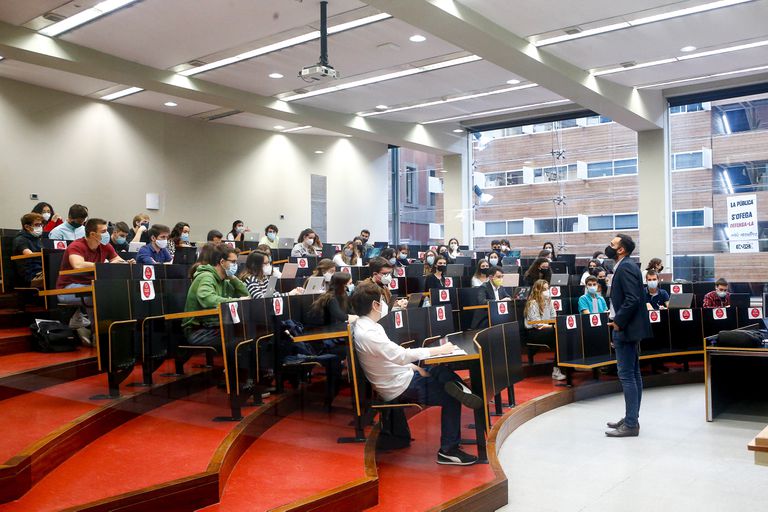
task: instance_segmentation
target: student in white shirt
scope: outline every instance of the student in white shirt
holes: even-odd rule
[[[428,371],[412,363],[433,356],[453,353],[455,347],[450,343],[441,346],[418,348],[404,348],[389,339],[383,327],[377,322],[388,313],[388,307],[379,287],[371,282],[362,282],[355,288],[352,298],[352,305],[359,317],[354,326],[354,341],[358,358],[367,378],[383,400],[390,402],[417,402],[425,405],[441,405],[441,446],[437,456],[437,464],[468,465],[477,462],[477,457],[464,452],[459,448],[461,423],[461,404],[478,409],[484,406],[483,400],[470,391],[453,371],[442,365],[432,365]]]
[[[314,256],[316,255],[315,246],[316,233],[310,228],[305,228],[300,234],[291,252],[291,257],[297,257]]]
[[[67,221],[57,226],[49,232],[49,239],[54,240],[58,240],[73,241],[81,238],[85,238],[85,230],[84,225],[87,219],[88,213],[87,207],[77,204],[75,204],[70,207],[68,214]]]

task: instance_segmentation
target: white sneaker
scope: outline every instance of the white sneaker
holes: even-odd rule
[[[90,320],[78,309],[69,320],[69,328],[76,329],[84,327],[89,327],[91,324]]]
[[[561,381],[566,379],[566,377],[559,368],[560,367],[554,367],[552,374],[552,379],[554,380]]]

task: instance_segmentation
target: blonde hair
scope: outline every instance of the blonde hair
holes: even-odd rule
[[[542,295],[545,287],[549,287],[548,281],[541,279],[534,282],[531,292],[527,300],[524,311],[524,312],[527,317],[532,303],[536,302],[538,306],[540,315],[543,315],[546,301]]]

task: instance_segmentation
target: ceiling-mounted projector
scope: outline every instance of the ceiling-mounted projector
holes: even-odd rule
[[[298,77],[307,82],[316,82],[327,78],[332,79],[338,79],[340,75],[328,62],[327,39],[327,0],[320,1],[320,48],[321,50],[319,62],[310,66],[306,66],[300,70]]]

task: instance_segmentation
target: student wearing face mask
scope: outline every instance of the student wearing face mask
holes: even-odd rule
[[[127,240],[129,229],[127,223],[121,221],[114,224],[110,239],[110,243],[117,253],[129,251],[129,244]]]
[[[302,230],[291,252],[291,257],[296,257],[315,256],[315,242],[316,234],[312,229],[308,228]]]
[[[327,291],[329,282],[330,282],[333,275],[337,269],[335,263],[330,259],[325,258],[318,261],[318,262],[310,277],[323,277],[323,292]],[[303,285],[306,289],[308,282],[308,278]]]
[[[452,259],[449,256],[449,250],[447,246],[445,245],[439,245],[437,251],[437,255],[445,257],[446,259],[449,263],[453,263]]]
[[[231,231],[227,233],[226,238],[227,241],[242,241],[244,233],[250,232],[250,228],[245,226],[242,220],[235,220],[232,225]]]
[[[328,290],[317,298],[313,303],[310,309],[311,314],[322,321],[322,325],[329,325],[346,322],[353,323],[358,317],[351,313],[351,308],[349,297],[354,290],[351,274],[344,272],[335,272],[332,276],[329,285]]]
[[[549,283],[551,276],[548,258],[536,258],[524,275],[524,280],[528,286],[532,286],[537,281],[543,279]]]
[[[448,256],[453,264],[456,258],[462,256],[462,254],[459,249],[459,241],[455,238],[451,238],[448,243],[449,252]]]
[[[85,237],[77,239],[68,245],[63,255],[56,287],[57,289],[89,286],[93,277],[92,273],[61,274],[63,271],[95,268],[95,263],[102,263],[106,261],[110,263],[125,263],[110,244],[110,235],[107,230],[107,221],[93,217],[87,221],[84,227]],[[70,319],[70,327],[78,329],[86,327],[92,323],[92,300],[90,296],[82,298],[75,295],[59,295],[58,302],[64,304],[85,304],[88,319],[85,319],[79,311]],[[90,345],[90,334],[77,330],[84,344]]]
[[[36,213],[28,213],[21,217],[21,222],[22,230],[14,238],[12,244],[12,253],[14,256],[40,253],[42,249],[40,239],[43,233],[45,222],[41,214]],[[29,286],[42,289],[43,285],[42,262],[40,258],[32,258],[13,262],[17,275],[25,286]]]
[[[489,264],[489,266],[494,267],[499,266],[501,263],[501,259],[502,259],[499,253],[493,252],[487,256],[487,260]]]
[[[598,284],[596,276],[589,276],[586,280],[585,293],[579,298],[578,305],[578,310],[583,314],[591,314],[602,313],[608,310],[607,304],[605,300],[598,292]]]
[[[88,210],[84,205],[74,204],[69,209],[67,221],[59,225],[49,233],[49,239],[54,240],[61,240],[72,241],[82,238],[86,236],[83,226],[88,216]]]
[[[261,239],[259,243],[269,246],[271,249],[275,249],[279,248],[279,241],[278,230],[277,226],[273,224],[270,224],[266,226],[264,231],[265,235]]]
[[[709,308],[730,307],[730,295],[728,289],[728,284],[727,280],[723,278],[719,278],[715,283],[715,290],[709,292],[704,296],[702,308]]]
[[[653,309],[654,310],[667,309],[670,297],[666,290],[659,288],[659,280],[657,270],[652,269],[647,271],[645,279],[646,281],[646,305],[649,310]]]
[[[662,260],[659,258],[652,258],[648,263],[647,267],[642,272],[644,280],[648,271],[653,270],[657,272],[657,275],[661,273],[664,268]]]
[[[427,276],[425,280],[425,290],[430,290],[434,288],[445,288],[445,272],[447,267],[448,261],[446,257],[442,255],[436,257],[433,273]]]
[[[501,242],[498,240],[492,240],[491,243],[491,253],[496,253],[498,257],[499,261],[501,261]]]
[[[168,250],[168,238],[170,234],[170,228],[164,225],[156,224],[147,231],[150,241],[145,246],[141,247],[136,256],[136,263],[144,265],[149,265],[171,263],[172,257]]]
[[[502,239],[500,242],[500,249],[499,249],[502,256],[502,257],[506,257],[510,252],[511,250],[511,246],[510,242],[506,239]]]
[[[410,263],[408,259],[409,249],[406,244],[400,244],[397,249],[397,257],[396,266],[406,266]]]
[[[371,259],[368,263],[371,273],[370,277],[358,283],[358,287],[363,283],[372,283],[378,286],[381,294],[384,298],[387,305],[390,309],[406,308],[408,303],[407,298],[399,298],[394,301],[389,287],[392,280],[395,278],[393,274],[393,267],[388,261],[381,257],[376,257]]]
[[[501,300],[510,302],[511,298],[507,291],[503,286],[503,276],[504,276],[502,268],[497,266],[498,267],[490,267],[483,272],[488,276],[487,280],[482,286],[485,291],[485,297],[487,301],[497,301]]]
[[[548,241],[543,244],[542,250],[550,251],[549,252],[549,256],[551,260],[555,260],[556,258],[556,254],[553,243],[549,241]]]
[[[433,347],[413,348],[404,348],[389,339],[383,327],[377,322],[388,313],[387,300],[382,296],[380,288],[373,283],[363,282],[357,286],[352,296],[352,306],[359,316],[354,325],[354,341],[358,359],[365,375],[381,399],[388,402],[416,402],[421,404],[441,406],[441,431],[440,448],[437,454],[437,464],[468,465],[476,463],[478,458],[460,450],[461,434],[461,404],[476,410],[484,406],[483,400],[472,393],[455,373],[443,365],[432,365],[428,370],[413,364],[420,360],[437,355],[451,354],[455,348],[451,342]]]
[[[524,325],[527,330],[527,344],[536,346],[544,345],[554,350],[556,346],[556,341],[555,330],[552,324],[535,324],[529,323],[534,321],[553,320],[556,318],[556,312],[552,304],[549,288],[549,284],[546,280],[540,279],[535,281],[533,285],[525,306],[524,312],[525,316]],[[560,381],[566,378],[558,366],[554,365],[551,379]],[[555,362],[558,360],[555,354]]]
[[[608,256],[606,256],[605,252],[601,251],[595,251],[592,258],[597,260],[600,267],[605,268],[607,272],[611,273],[613,269],[609,267]]]
[[[476,269],[472,277],[471,282],[471,286],[474,287],[482,286],[484,284],[488,281],[488,273],[486,272],[490,265],[487,260],[480,260],[477,265]]]
[[[434,266],[437,260],[438,255],[435,251],[429,250],[424,253],[423,264],[423,275],[426,276],[433,274],[434,270]]]
[[[146,214],[140,213],[135,216],[132,221],[133,227],[129,232],[128,239],[129,243],[140,242],[145,244],[149,242],[149,238],[147,232],[150,226],[150,217]]]
[[[260,251],[253,251],[247,257],[246,262],[242,271],[238,277],[245,285],[251,298],[256,299],[263,298],[268,289],[269,279],[273,274],[273,269],[269,255]],[[275,295],[284,296],[302,294],[304,290],[302,287],[298,287],[286,293],[281,293],[275,292]]]
[[[32,210],[32,213],[37,213],[41,215],[43,219],[43,232],[47,233],[64,222],[60,215],[56,214],[52,206],[46,202],[38,202]]]
[[[608,273],[605,269],[601,267],[597,267],[595,270],[595,277],[597,278],[598,288],[598,293],[602,295],[603,297],[607,297],[608,295],[609,286],[607,278]]]
[[[585,271],[581,277],[580,283],[582,286],[586,284],[586,279],[590,276],[596,276],[596,270],[599,266],[599,261],[595,259],[591,259],[588,263],[587,267]]]
[[[342,248],[343,249],[334,256],[333,261],[337,267],[350,266],[354,266],[359,267],[363,266],[362,257],[360,253],[360,246],[351,241],[347,241]]]
[[[170,255],[173,259],[177,247],[191,247],[190,238],[190,225],[184,222],[178,222],[171,231],[167,248]]]
[[[236,277],[238,269],[237,256],[236,250],[226,245],[220,245],[213,248],[210,258],[211,263],[200,265],[196,271],[188,292],[185,307],[185,312],[192,312],[216,308],[221,303],[230,301],[237,298],[250,296],[244,283]],[[211,346],[219,350],[221,346],[221,336],[218,316],[191,317],[183,320],[182,325],[187,342],[191,345]]]

